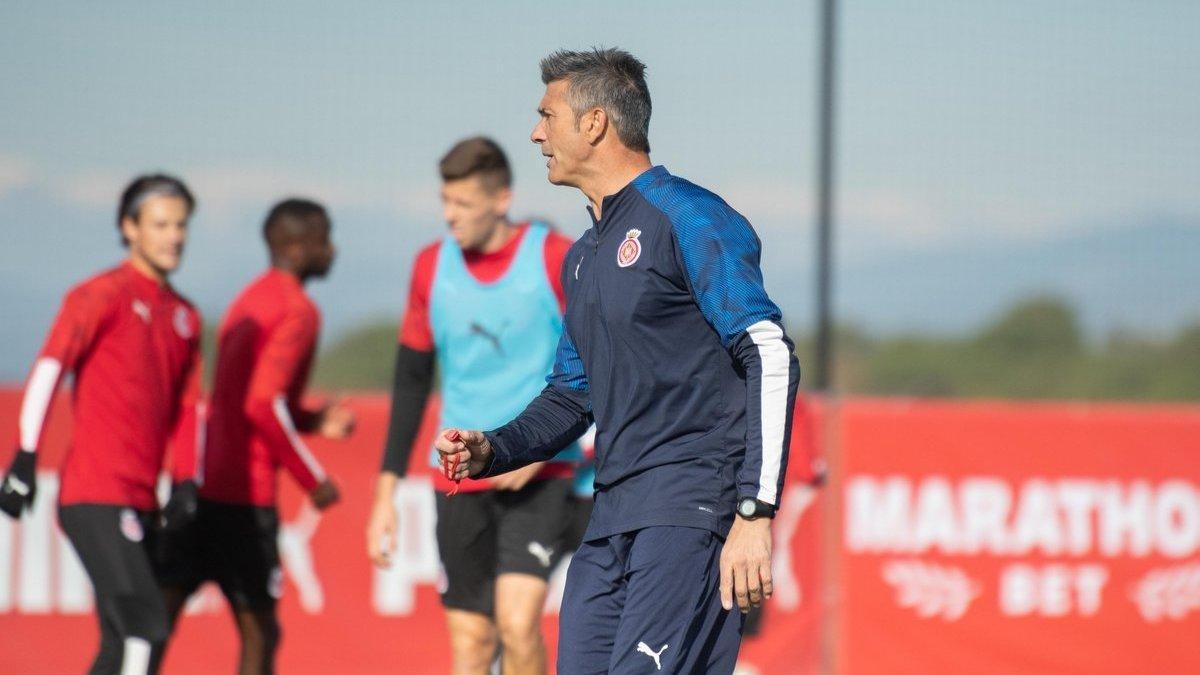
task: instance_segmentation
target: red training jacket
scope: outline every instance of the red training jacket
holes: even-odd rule
[[[275,505],[277,468],[284,467],[307,492],[325,479],[325,471],[298,434],[315,428],[317,413],[300,407],[316,346],[321,315],[295,276],[273,268],[248,285],[229,308],[219,330],[217,366],[209,410],[207,432],[201,462],[201,494],[205,499],[234,504],[269,506]]]
[[[169,442],[173,450],[172,477],[177,481],[195,476],[200,385],[200,316],[193,306],[168,284],[160,284],[126,262],[70,289],[27,381],[20,414],[18,443],[23,450],[37,451],[51,404],[64,373],[74,373],[73,406],[74,432],[61,468],[59,503],[65,505],[84,503],[115,504],[149,511],[157,508],[155,489]]]

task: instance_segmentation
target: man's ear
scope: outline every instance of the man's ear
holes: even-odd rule
[[[304,261],[306,257],[306,248],[304,243],[297,238],[293,238],[292,240],[284,244],[280,248],[280,257],[294,267],[301,265]]]
[[[121,218],[120,227],[120,231],[126,243],[132,242],[136,235],[137,231],[137,224],[130,216],[125,216]]]
[[[607,113],[601,108],[596,107],[584,114],[582,129],[589,143],[594,145],[600,141],[604,136],[607,130],[608,124]]]
[[[496,210],[500,213],[497,215],[503,215],[508,213],[512,204],[513,192],[511,187],[503,186],[497,189],[497,196]]]

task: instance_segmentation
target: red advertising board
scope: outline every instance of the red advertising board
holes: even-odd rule
[[[343,488],[344,501],[322,515],[310,510],[287,478],[281,478],[283,526],[280,542],[287,582],[281,608],[284,637],[278,667],[284,673],[449,673],[448,642],[436,589],[441,573],[434,541],[434,503],[422,452],[414,453],[415,476],[402,484],[395,498],[400,512],[399,548],[393,569],[381,573],[366,560],[364,532],[385,433],[387,400],[377,394],[349,398],[361,421],[355,439],[344,444],[313,439],[311,446]],[[69,434],[70,414],[65,395],[58,398],[39,465],[39,492],[36,512],[17,525],[0,516],[0,673],[84,672],[97,646],[98,632],[91,610],[90,586],[73,552],[58,531],[54,515],[57,468]],[[819,499],[797,479],[789,484],[776,527],[776,596],[765,617],[760,635],[745,640],[739,665],[744,673],[815,673],[819,666],[820,623],[818,564]],[[169,673],[234,672],[237,637],[219,592],[209,585],[192,600],[169,649],[163,671]],[[553,581],[544,624],[552,657],[556,639],[557,607],[564,571],[560,567]],[[15,430],[20,393],[0,389],[0,428]],[[419,445],[426,448],[434,431],[429,415]],[[806,462],[794,461],[788,473],[803,473]],[[6,467],[12,452],[0,450],[0,464]],[[810,450],[802,447],[793,450],[799,457]],[[797,434],[798,445],[812,435]]]
[[[834,441],[834,478],[821,497],[801,485],[807,461],[793,461],[783,508],[776,523],[776,591],[760,634],[744,642],[740,673],[817,673],[825,665],[839,673],[1200,673],[1200,411],[1197,407],[954,402],[852,399],[798,423],[793,457],[805,457],[817,428],[829,427]],[[285,637],[279,664],[283,673],[447,672],[447,642],[436,592],[440,573],[433,537],[433,502],[424,468],[401,486],[396,498],[402,529],[396,567],[385,573],[373,569],[363,555],[363,533],[385,428],[386,400],[377,394],[350,398],[363,423],[354,442],[312,444],[346,492],[344,503],[317,517],[285,478],[281,543],[288,581],[282,606]],[[80,672],[95,649],[97,635],[86,578],[53,523],[55,469],[69,430],[69,410],[60,402],[48,435],[37,512],[18,526],[0,518],[0,672]],[[196,597],[168,653],[167,673],[230,672],[235,661],[235,634],[218,593],[211,589]],[[822,633],[820,560],[833,561],[834,622]],[[561,569],[553,584],[544,624],[553,650]],[[19,394],[0,391],[0,425],[14,426]],[[831,645],[834,659],[823,665],[821,645]],[[422,438],[434,432],[428,420]]]
[[[841,447],[838,491],[840,516],[838,670],[847,673],[1056,673],[1200,673],[1200,411],[1197,407],[881,401],[855,400],[841,406],[838,424]]]

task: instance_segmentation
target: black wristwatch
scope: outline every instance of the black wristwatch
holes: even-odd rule
[[[737,506],[737,514],[741,517],[747,520],[754,520],[760,517],[774,518],[776,510],[774,506],[756,499],[747,497],[740,500]]]

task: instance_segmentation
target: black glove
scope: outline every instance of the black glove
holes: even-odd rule
[[[0,510],[15,519],[19,518],[23,508],[31,509],[36,492],[35,464],[36,454],[19,449],[0,485]]]
[[[178,483],[173,486],[170,497],[162,512],[162,523],[165,530],[172,531],[181,529],[193,521],[197,512],[198,504],[198,488],[196,482],[192,480],[186,480]]]

